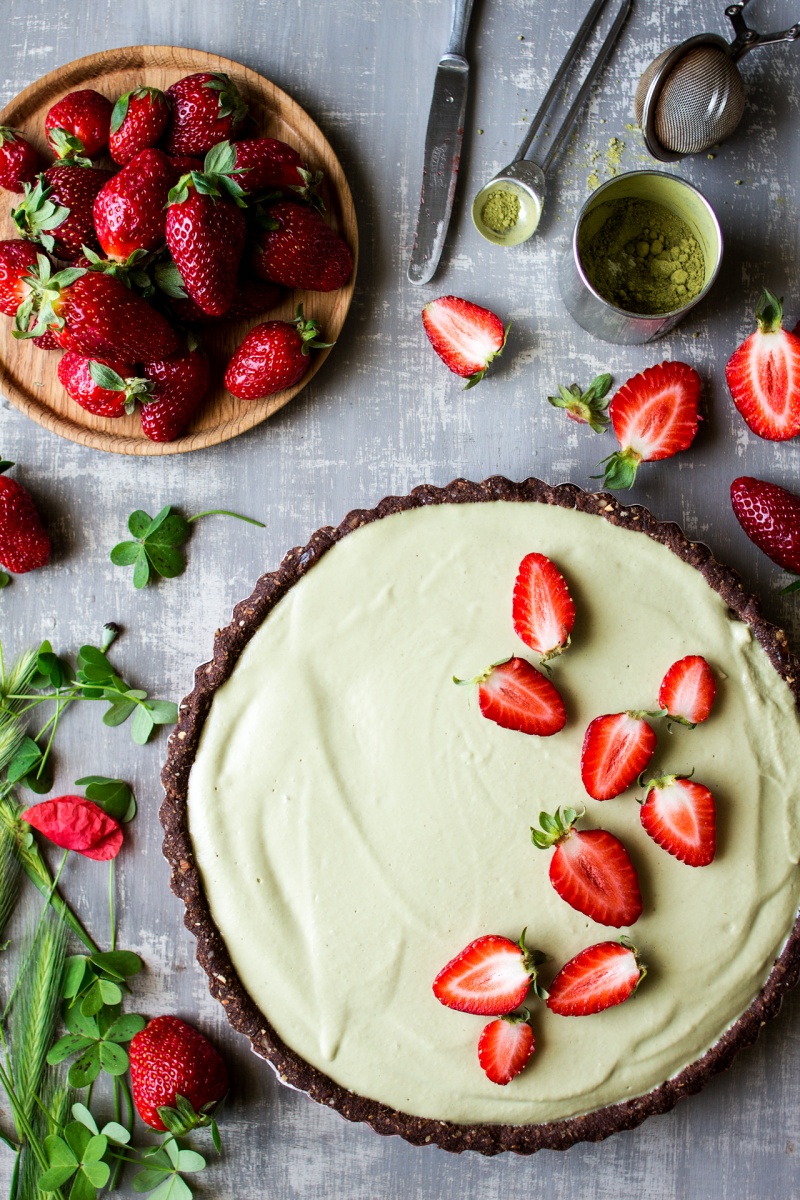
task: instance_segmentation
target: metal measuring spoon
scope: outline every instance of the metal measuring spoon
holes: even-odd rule
[[[605,64],[620,34],[632,6],[632,0],[624,0],[611,28],[597,54],[564,120],[554,135],[553,141],[541,166],[525,157],[543,121],[577,56],[584,47],[592,30],[608,0],[594,0],[550,86],[513,161],[489,181],[477,194],[472,205],[473,223],[485,239],[496,244],[506,246],[516,245],[528,239],[538,227],[546,193],[546,174],[569,133],[597,76]],[[498,191],[508,193],[520,203],[516,221],[506,230],[498,232],[485,223],[482,214],[491,195]]]

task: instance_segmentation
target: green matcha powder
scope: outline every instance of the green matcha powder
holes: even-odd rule
[[[668,208],[655,202],[626,198],[607,202],[603,208],[608,210],[608,216],[595,236],[580,246],[581,263],[590,282],[597,292],[617,307],[638,314],[662,314],[682,307],[698,295],[705,284],[705,265],[703,252],[690,226]]]
[[[519,219],[521,206],[519,198],[513,192],[498,188],[490,192],[481,211],[481,219],[486,227],[499,235],[506,233],[516,225]]]

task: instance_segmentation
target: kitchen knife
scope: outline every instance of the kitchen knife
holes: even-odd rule
[[[429,282],[435,272],[443,249],[452,208],[459,165],[466,106],[469,67],[464,55],[466,34],[474,0],[454,0],[453,20],[448,49],[438,64],[426,135],[422,184],[414,245],[407,276],[414,285]]]

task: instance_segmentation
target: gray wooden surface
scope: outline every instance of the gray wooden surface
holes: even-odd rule
[[[36,498],[54,539],[52,567],[16,580],[0,599],[3,642],[14,651],[48,636],[59,649],[75,648],[112,618],[126,627],[114,660],[153,694],[178,699],[190,688],[194,666],[208,657],[214,630],[262,572],[319,526],[416,484],[499,473],[586,485],[614,444],[570,423],[544,401],[556,384],[610,369],[618,382],[661,358],[680,357],[696,364],[706,383],[706,421],[690,453],[643,469],[632,497],[708,544],[738,570],[798,646],[798,600],[775,595],[784,577],[744,538],[729,509],[728,483],[743,472],[797,486],[798,445],[761,442],[749,435],[727,396],[722,369],[732,348],[750,328],[751,310],[763,284],[784,295],[792,322],[800,315],[798,214],[800,46],[752,55],[743,65],[751,103],[739,132],[714,157],[689,159],[678,169],[716,203],[728,245],[723,273],[710,299],[676,332],[650,348],[615,348],[592,340],[568,319],[558,297],[554,276],[591,175],[648,165],[639,136],[629,125],[637,75],[662,47],[703,30],[723,31],[722,4],[639,1],[614,60],[553,176],[540,235],[513,252],[490,248],[471,227],[467,198],[511,157],[583,10],[582,0],[550,6],[542,0],[477,0],[469,46],[472,86],[457,203],[442,268],[432,284],[416,290],[404,278],[420,184],[422,144],[436,60],[447,44],[449,1],[180,0],[158,5],[146,0],[4,0],[0,13],[0,103],[38,76],[92,50],[138,43],[170,43],[215,50],[260,71],[291,93],[322,126],[342,160],[353,188],[361,235],[362,267],[352,311],[328,365],[298,399],[261,428],[214,450],[165,460],[132,460],[84,449],[45,432],[0,398],[0,447]],[[166,737],[139,751],[91,711],[70,713],[59,735],[58,790],[88,771],[123,776],[135,783],[141,811],[120,865],[121,944],[142,952],[148,971],[136,988],[139,1008],[150,1015],[177,1010],[222,1043],[236,1080],[225,1122],[226,1156],[202,1182],[202,1195],[332,1200],[581,1197],[593,1200],[793,1197],[800,1187],[800,1005],[797,996],[732,1071],[674,1112],[606,1143],[523,1159],[456,1156],[379,1137],[285,1089],[226,1027],[222,1011],[209,997],[160,854],[159,775]],[[154,512],[169,502],[190,513],[210,507],[230,507],[266,520],[263,532],[215,517],[195,527],[186,575],[138,594],[107,558],[133,507]],[[433,355],[422,332],[419,313],[424,301],[450,291],[487,304],[513,323],[506,354],[481,386],[465,393]],[[66,873],[65,889],[105,940],[104,872],[83,861]],[[774,28],[798,16],[790,0],[760,0],[753,15]],[[608,145],[613,137],[625,144],[618,165]],[[9,1157],[0,1154],[0,1176],[8,1179]]]

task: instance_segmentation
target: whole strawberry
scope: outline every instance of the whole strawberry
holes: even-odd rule
[[[231,305],[221,317],[213,316],[203,311],[187,293],[183,279],[174,262],[157,263],[154,273],[157,286],[170,298],[170,307],[180,322],[188,324],[206,324],[221,321],[249,319],[268,312],[279,305],[286,295],[286,291],[278,285],[247,275],[239,275]]]
[[[192,1026],[174,1016],[163,1016],[154,1019],[132,1039],[129,1050],[131,1082],[134,1102],[141,1119],[152,1128],[163,1132],[167,1128],[159,1109],[178,1110],[180,1097],[189,1102],[199,1119],[185,1123],[182,1131],[186,1132],[194,1125],[209,1123],[209,1116],[202,1111],[222,1100],[228,1089],[228,1075],[225,1063],[213,1045]],[[167,1114],[173,1130],[176,1112]]]
[[[69,350],[64,353],[58,364],[58,377],[70,397],[84,409],[96,415],[111,418],[117,418],[133,412],[136,398],[146,399],[152,393],[153,385],[148,381],[138,377],[132,364],[113,359],[91,359]]]
[[[0,312],[14,317],[18,309],[28,296],[29,288],[25,281],[27,274],[37,266],[38,256],[36,248],[28,241],[16,239],[0,242]]]
[[[297,150],[280,140],[267,137],[240,140],[236,144],[236,169],[242,172],[237,179],[246,195],[252,196],[262,192],[277,190],[294,193],[307,200],[313,200],[316,196],[316,190],[322,179],[322,172],[310,173]]]
[[[166,139],[166,151],[171,155],[203,156],[219,142],[231,139],[247,114],[248,108],[236,86],[226,74],[202,72],[181,79],[171,86],[166,92],[173,109],[173,115]]]
[[[60,258],[69,261],[79,258],[84,246],[96,251],[100,249],[94,225],[93,206],[96,195],[112,176],[111,171],[77,165],[60,164],[52,167],[39,176],[35,185],[26,184],[24,199],[11,215],[23,237],[40,245]]]
[[[69,266],[53,276],[49,261],[40,254],[37,269],[29,274],[30,288],[28,296],[17,312],[14,334],[17,338],[39,337],[47,330],[52,330],[61,347],[89,357],[111,358],[128,362],[139,362],[153,356],[167,357],[179,348],[178,336],[166,320],[144,299],[111,274]]]
[[[59,158],[69,158],[78,155],[94,156],[100,153],[108,144],[112,105],[106,97],[91,89],[84,89],[68,94],[49,110],[45,118],[45,130],[48,143]]]
[[[40,169],[40,161],[38,152],[19,132],[7,126],[0,126],[0,188],[15,192],[22,192],[25,183],[32,183]]]
[[[163,246],[165,241],[166,207],[170,191],[177,180],[177,172],[170,158],[157,149],[144,149],[133,157],[119,172],[106,182],[95,198],[93,206],[94,225],[100,245],[108,257],[124,262],[137,250],[152,252]]]
[[[209,362],[198,349],[191,349],[160,361],[145,362],[143,370],[145,378],[153,385],[151,400],[143,404],[141,411],[142,430],[150,440],[158,442],[173,441],[182,434],[200,409],[210,381]]]
[[[164,93],[155,87],[140,86],[118,98],[112,110],[110,121],[109,149],[112,159],[120,165],[125,165],[141,151],[156,146],[164,133],[170,117],[170,104]]]
[[[50,555],[50,540],[44,529],[32,499],[24,487],[15,480],[6,477],[4,473],[15,464],[3,460],[0,464],[0,562],[9,571],[20,574],[47,565]]]
[[[800,434],[800,337],[782,329],[782,301],[765,289],[756,308],[758,327],[732,355],[726,367],[726,379],[735,405],[749,427],[757,436],[774,441],[788,440]]]
[[[262,229],[257,238],[251,266],[257,275],[288,287],[308,290],[331,291],[343,286],[353,272],[353,258],[345,241],[329,227],[317,210],[292,201],[279,201],[261,214]]]
[[[228,364],[224,379],[225,387],[239,399],[256,400],[291,387],[300,380],[309,368],[311,349],[327,348],[330,344],[321,342],[319,328],[315,320],[305,320],[301,304],[293,322],[273,321],[258,325],[248,333]]]
[[[776,484],[749,477],[739,477],[732,482],[730,492],[733,511],[742,528],[751,541],[775,563],[793,574],[800,575],[800,497]],[[800,590],[800,579],[783,590],[788,591]]]
[[[173,259],[183,279],[188,294],[202,310],[212,316],[222,316],[231,305],[236,288],[238,271],[246,236],[241,189],[233,175],[235,156],[231,143],[223,142],[207,153],[202,173],[193,172],[183,176],[170,193],[166,219],[166,239]]]

